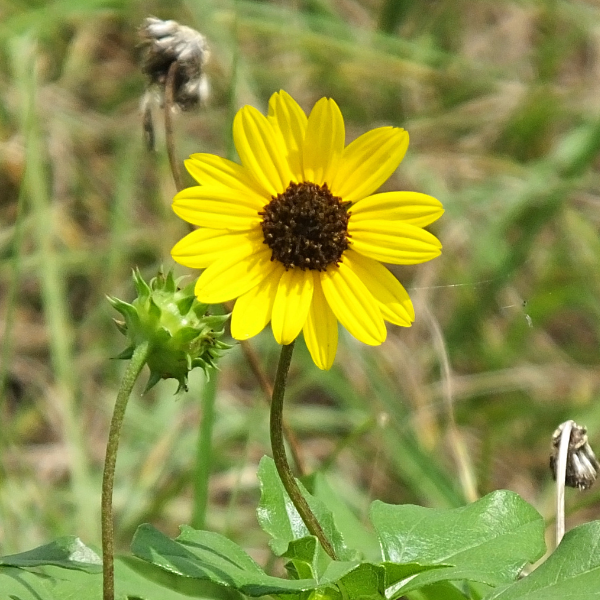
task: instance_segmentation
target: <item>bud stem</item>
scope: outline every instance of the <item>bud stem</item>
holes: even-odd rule
[[[333,548],[299,488],[291,471],[286,457],[283,436],[283,405],[286,383],[294,347],[294,341],[290,344],[282,346],[278,367],[273,389],[270,416],[270,433],[273,456],[277,471],[284,487],[307,528],[311,534],[317,538],[326,552],[334,561],[336,556]]]
[[[114,534],[112,504],[115,468],[121,429],[128,400],[134,385],[147,360],[149,352],[149,345],[147,341],[136,347],[123,378],[119,389],[111,422],[106,452],[102,485],[101,516],[103,563],[103,600],[114,600]]]

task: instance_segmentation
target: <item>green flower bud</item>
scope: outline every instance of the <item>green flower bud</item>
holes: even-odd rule
[[[194,282],[180,290],[171,270],[166,276],[161,272],[147,284],[138,269],[134,269],[133,277],[138,296],[131,304],[110,296],[107,298],[113,307],[123,315],[125,321],[115,320],[117,327],[129,339],[129,346],[116,358],[129,359],[138,345],[145,341],[149,343],[150,351],[147,361],[151,374],[145,391],[149,390],[161,379],[175,378],[180,383],[176,393],[187,389],[187,378],[189,371],[196,367],[201,367],[209,378],[209,368],[216,368],[215,361],[229,345],[219,340],[223,333],[223,327],[229,315],[206,315],[208,305],[199,303],[194,294]]]

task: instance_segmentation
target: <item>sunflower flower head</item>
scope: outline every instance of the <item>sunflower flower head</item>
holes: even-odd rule
[[[174,198],[173,210],[183,219],[199,227],[174,246],[171,256],[182,265],[204,270],[194,286],[198,301],[208,304],[236,300],[231,323],[232,337],[241,340],[257,335],[270,321],[275,340],[281,344],[289,344],[302,332],[316,366],[329,370],[335,357],[338,340],[338,321],[357,339],[369,345],[380,345],[386,338],[386,322],[409,327],[414,319],[414,309],[406,290],[382,263],[415,264],[433,259],[441,253],[441,242],[424,228],[443,214],[441,202],[425,194],[404,191],[375,193],[397,168],[408,148],[408,132],[394,127],[383,127],[367,132],[346,146],[344,122],[336,102],[325,97],[317,102],[308,117],[296,102],[283,90],[271,96],[267,117],[251,106],[244,106],[234,118],[233,135],[241,165],[210,154],[194,154],[186,162],[187,169],[200,185],[183,190]]]
[[[116,358],[127,359],[132,357],[135,347],[145,341],[149,342],[150,352],[147,363],[151,373],[146,392],[161,379],[174,378],[180,383],[177,392],[187,389],[187,375],[195,367],[201,367],[208,377],[210,368],[215,368],[215,362],[228,345],[219,340],[223,333],[223,326],[229,315],[210,316],[206,314],[209,305],[199,303],[195,296],[192,284],[183,289],[179,289],[171,271],[166,276],[161,272],[147,284],[137,269],[132,274],[138,296],[130,304],[114,297],[108,297],[109,302],[124,317],[124,321],[115,320],[117,327],[128,338],[129,346]]]

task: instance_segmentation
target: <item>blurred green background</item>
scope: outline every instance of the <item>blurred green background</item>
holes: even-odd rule
[[[144,149],[139,104],[145,89],[137,29],[147,15],[176,20],[201,31],[209,40],[211,96],[203,109],[175,116],[177,151],[181,160],[194,151],[232,155],[231,122],[236,109],[250,103],[264,111],[270,94],[283,87],[308,111],[322,95],[334,97],[346,118],[347,142],[374,126],[404,126],[412,136],[408,155],[385,189],[415,190],[437,196],[447,212],[431,229],[444,243],[443,256],[422,266],[392,268],[413,297],[418,318],[411,329],[391,327],[385,345],[368,348],[343,333],[334,368],[318,372],[300,341],[292,366],[286,417],[298,436],[307,470],[321,469],[362,519],[372,499],[449,508],[500,487],[517,491],[553,522],[553,485],[548,467],[551,435],[560,422],[570,418],[589,427],[591,445],[600,448],[600,174],[600,7],[596,2],[545,0],[217,0],[128,2],[124,0],[0,0],[0,555],[25,550],[59,535],[78,534],[88,543],[99,544],[100,481],[108,424],[124,363],[110,359],[125,347],[104,294],[132,300],[131,268],[138,266],[147,277],[172,264],[169,251],[188,229],[170,210],[174,188],[165,153],[161,118],[156,111],[157,153]],[[149,520],[171,535],[193,515],[193,482],[203,380],[201,372],[192,374],[189,392],[175,399],[176,381],[163,382],[142,397],[143,381],[128,406],[117,470],[115,505],[119,548],[126,549],[137,524]],[[262,454],[269,453],[267,405],[238,345],[222,360],[218,382],[207,528],[232,536],[264,562],[269,554],[254,514],[259,494],[255,468]],[[600,517],[600,487],[584,493],[567,491],[569,525]],[[278,350],[268,330],[251,341],[272,377]]]

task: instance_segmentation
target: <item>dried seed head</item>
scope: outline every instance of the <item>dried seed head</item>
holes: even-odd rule
[[[208,95],[208,82],[204,71],[204,67],[209,57],[209,51],[205,37],[195,30],[180,24],[172,20],[164,21],[150,16],[144,22],[139,31],[144,49],[142,71],[149,76],[149,86],[158,88],[159,92],[163,93],[169,69],[173,63],[177,64],[174,95],[176,105],[182,110],[190,110],[206,99]]]
[[[597,477],[600,470],[600,465],[595,455],[588,442],[586,427],[573,423],[568,448],[565,484],[570,487],[574,487],[584,490],[592,486]],[[554,479],[556,479],[556,471],[561,437],[565,424],[563,422],[554,432],[552,438],[552,453],[550,457],[550,466]]]

